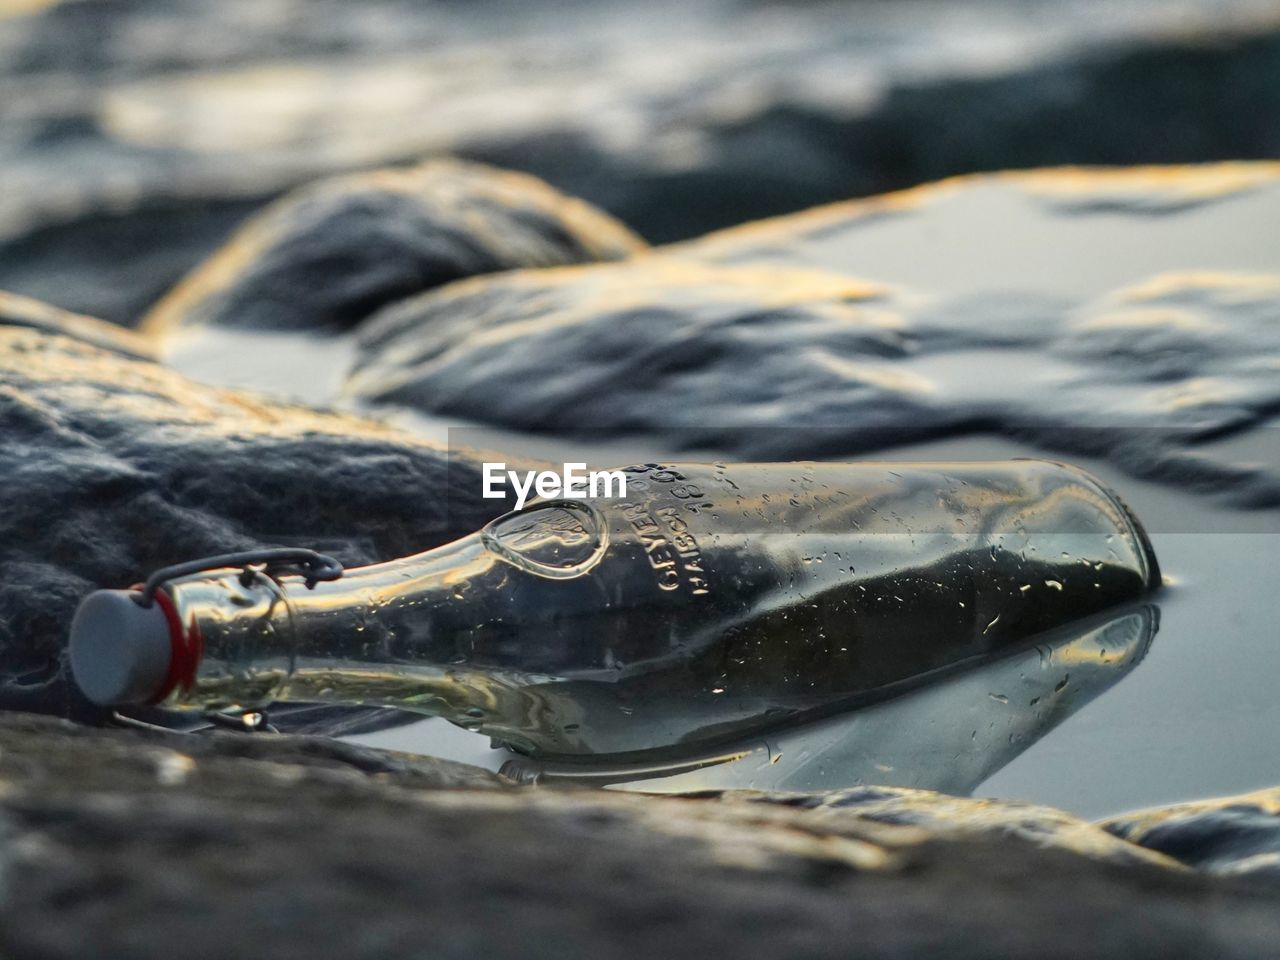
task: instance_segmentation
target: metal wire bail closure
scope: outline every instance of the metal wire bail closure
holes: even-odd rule
[[[313,589],[317,582],[338,580],[345,571],[341,563],[333,557],[303,548],[273,548],[217,555],[164,567],[152,573],[133,597],[143,607],[151,606],[160,587],[169,580],[217,569],[241,567],[240,582],[247,587],[259,573],[275,579],[285,575],[303,576],[306,589]]]

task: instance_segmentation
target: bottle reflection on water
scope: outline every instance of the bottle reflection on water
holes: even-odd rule
[[[450,545],[408,558],[348,571],[342,579],[307,589],[300,579],[243,578],[231,571],[173,580],[164,588],[173,648],[155,689],[134,698],[180,709],[254,708],[278,701],[386,704],[443,717],[535,757],[637,757],[687,751],[884,698],[954,670],[1027,645],[1048,632],[1138,598],[1160,582],[1157,566],[1140,526],[1114,495],[1085,473],[1063,465],[1031,460],[987,463],[651,464],[630,467],[625,498],[538,502]],[[72,629],[72,668],[93,697],[92,678],[79,677],[104,659],[75,649],[101,642],[101,631]]]
[[[873,785],[923,789],[967,796],[1069,717],[1124,678],[1144,658],[1159,625],[1158,609],[1140,604],[1110,617],[1094,618],[1050,632],[1030,647],[861,708],[805,723],[786,725],[676,756],[656,756],[627,763],[596,757],[538,759],[508,752],[487,755],[473,749],[462,759],[488,767],[519,783],[571,783],[669,793],[727,789],[809,792]],[[376,746],[381,738],[376,733],[363,741]]]

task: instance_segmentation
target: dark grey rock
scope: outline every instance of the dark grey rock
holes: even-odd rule
[[[439,160],[410,168],[386,170],[320,182],[293,193],[247,223],[222,249],[157,304],[144,320],[145,329],[158,333],[193,325],[265,330],[349,329],[382,306],[465,277],[520,267],[543,267],[620,258],[643,249],[644,243],[614,219],[529,177],[471,164]]]
[[[982,840],[1016,840],[1047,849],[1065,849],[1116,864],[1174,866],[1170,859],[1132,842],[1119,842],[1094,825],[1056,809],[1026,803],[955,796],[924,790],[885,786],[866,786],[813,793],[763,792],[758,794],[727,792],[720,797],[773,806],[783,806],[815,812],[818,817],[831,816],[838,820],[851,813],[863,822],[918,829],[935,838]]]
[[[1199,871],[1216,875],[1246,876],[1259,880],[1265,878],[1280,881],[1280,787],[1249,794],[1181,804],[1114,817],[1103,822],[1101,826],[1118,837],[1164,854]]]
[[[927,406],[909,379],[851,375],[835,362],[838,355],[900,362],[909,356],[904,327],[883,289],[850,279],[804,271],[707,266],[651,257],[636,262],[592,268],[513,273],[406,301],[376,316],[359,333],[361,357],[349,381],[349,395],[364,402],[389,403],[530,431],[608,435],[652,434],[734,449],[733,430],[778,425],[804,426],[831,414],[857,413],[860,426],[868,428],[909,420],[919,424]],[[819,363],[823,349],[832,352],[832,364]]]
[[[87,708],[60,672],[67,627],[77,602],[94,587],[126,588],[160,566],[197,557],[270,545],[307,546],[325,550],[351,566],[411,554],[471,532],[505,508],[502,500],[482,500],[478,464],[465,452],[454,453],[368,420],[277,404],[247,393],[204,387],[152,362],[129,359],[82,342],[29,329],[0,327],[0,475],[4,480],[0,501],[0,706],[79,714]]]
[[[1014,832],[998,837],[996,804],[985,813],[992,829],[950,832],[879,822],[850,808],[759,803],[744,797],[663,799],[580,792],[497,790],[479,774],[429,762],[404,770],[397,759],[359,761],[272,738],[151,737],[77,729],[53,720],[0,717],[0,816],[5,838],[5,884],[0,896],[0,947],[7,956],[79,957],[87,951],[132,958],[171,956],[176,943],[190,957],[592,957],[701,957],[713,952],[739,957],[991,958],[1252,958],[1270,955],[1280,935],[1279,888],[1194,875],[1152,855],[1143,862]],[[922,796],[900,799],[902,807],[933,802]],[[1112,848],[1125,844],[1094,830]]]
[[[100,777],[99,783],[108,783],[112,764],[137,772],[157,772],[157,767],[178,768],[167,774],[161,769],[159,778],[180,781],[203,765],[225,764],[240,769],[242,778],[249,781],[272,777],[271,763],[291,767],[298,776],[358,774],[357,781],[365,777],[414,789],[449,789],[488,790],[509,788],[513,785],[478,767],[430,757],[367,748],[322,736],[235,733],[220,731],[187,734],[151,727],[129,726],[97,728],[35,714],[7,711],[0,713],[0,740],[43,742],[62,757],[51,757],[48,765],[64,777],[74,776],[75,756],[96,753],[102,758],[97,770],[83,769],[84,786]],[[33,750],[29,743],[22,752]]]
[[[449,153],[526,170],[617,215],[653,240],[671,240],[734,223],[967,171],[1063,163],[1169,162],[1278,155],[1275,12],[1256,0],[1070,0],[1053,8],[1027,0],[819,4],[726,0],[577,4],[488,2],[426,5],[394,0],[343,2],[63,0],[25,17],[0,18],[0,164],[7,186],[0,200],[0,286],[128,325],[257,206],[300,184],[335,173]]]
[[[134,359],[154,359],[154,348],[146,339],[116,325],[91,317],[74,314],[30,298],[0,290],[0,327],[23,327],[66,336]]]
[[[350,399],[468,418],[527,431],[591,437],[661,437],[667,448],[710,449],[733,459],[831,459],[933,438],[985,432],[1064,454],[1107,459],[1133,474],[1256,508],[1280,505],[1280,460],[1267,428],[1280,411],[1280,250],[1270,240],[1280,213],[1280,168],[1271,163],[1152,170],[1041,173],[977,177],[753,224],[618,264],[501,275],[443,289],[387,308],[358,331],[361,353],[347,386]]]

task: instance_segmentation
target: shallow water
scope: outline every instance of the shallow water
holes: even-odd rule
[[[1242,273],[1276,270],[1277,248],[1260,240],[1274,235],[1274,168],[1266,164],[1220,164],[1198,168],[1180,168],[1176,174],[1141,168],[1079,175],[1060,171],[957,179],[856,204],[836,204],[793,216],[733,228],[666,249],[712,262],[793,265],[819,268],[950,299],[993,293],[1033,293],[1051,303],[1084,302],[1148,278],[1185,271]]]

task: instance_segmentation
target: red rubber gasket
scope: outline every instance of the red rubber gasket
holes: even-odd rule
[[[176,606],[171,597],[161,588],[154,593],[154,600],[165,616],[169,629],[171,648],[171,656],[165,679],[157,693],[150,699],[149,703],[158,704],[167,698],[176,689],[189,689],[194,683],[196,671],[203,655],[203,639],[193,614],[188,628],[184,631]]]

